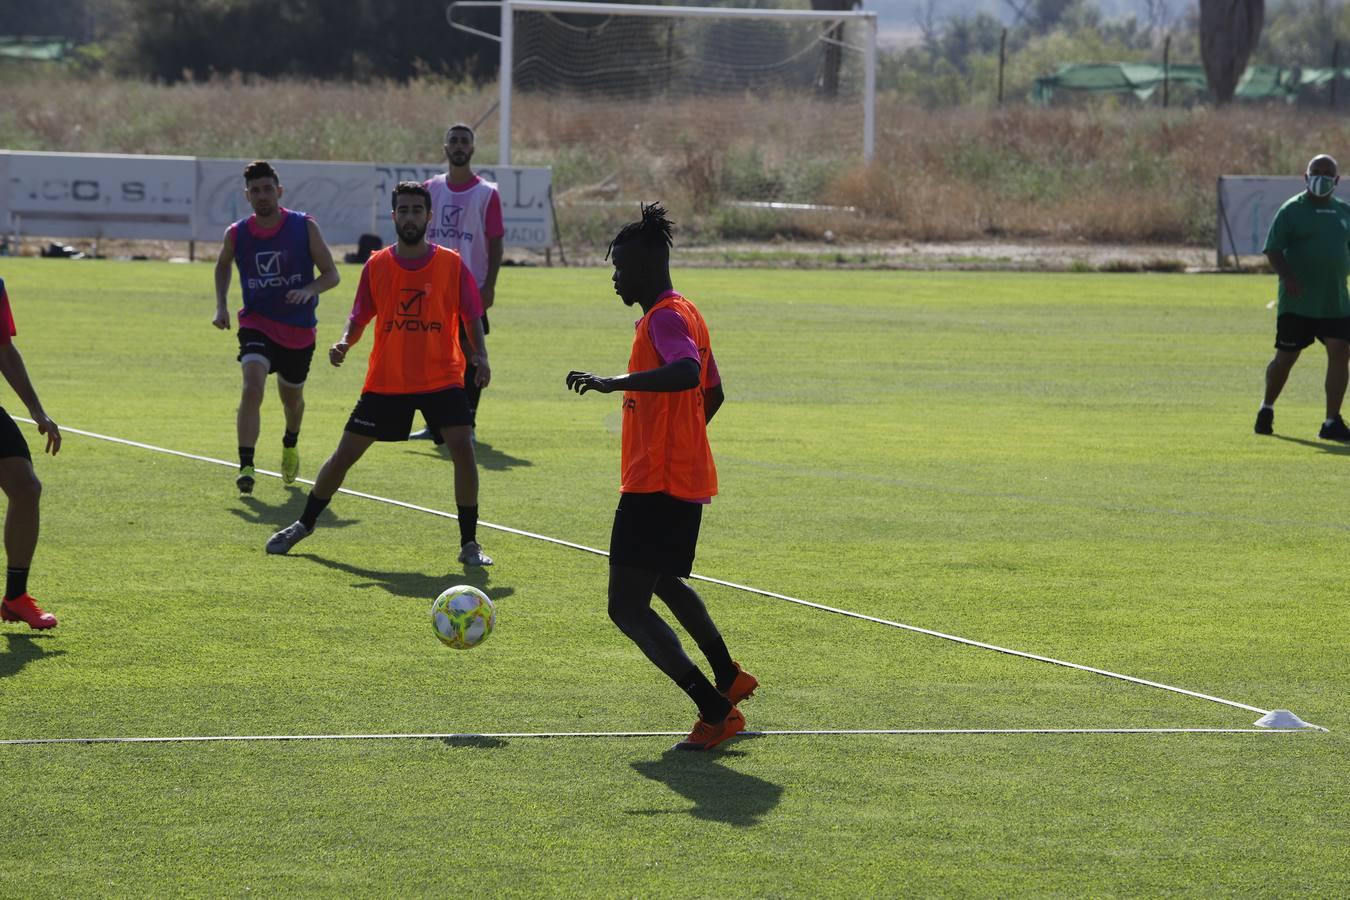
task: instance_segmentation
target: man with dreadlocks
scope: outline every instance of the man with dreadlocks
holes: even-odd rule
[[[705,322],[694,304],[673,289],[668,267],[673,227],[660,203],[642,207],[642,219],[623,227],[609,246],[615,290],[626,306],[639,305],[644,314],[638,322],[626,376],[600,376],[575,369],[566,376],[567,387],[579,393],[623,391],[622,486],[611,535],[608,604],[610,619],[698,705],[699,717],[689,737],[674,746],[682,750],[707,751],[745,729],[745,718],[735,705],[752,694],[759,682],[733,661],[700,596],[683,580],[691,574],[703,508],[717,492],[717,477],[705,427],[723,403],[724,395]],[[714,683],[687,656],[675,632],[650,606],[654,592],[693,638],[713,669]]]

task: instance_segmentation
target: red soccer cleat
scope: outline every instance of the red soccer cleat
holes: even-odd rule
[[[708,723],[700,716],[693,729],[686,739],[674,745],[674,749],[685,751],[708,751],[746,728],[745,718],[739,710],[733,707],[729,714],[720,722]]]
[[[0,601],[0,620],[11,622],[25,622],[33,629],[48,629],[56,627],[57,621],[55,616],[42,610],[31,596],[25,593],[13,599]]]
[[[721,693],[734,707],[742,701],[752,696],[759,683],[755,677],[742,669],[739,663],[733,662],[738,672],[729,688]]]

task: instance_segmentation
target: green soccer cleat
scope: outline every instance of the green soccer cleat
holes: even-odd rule
[[[281,471],[283,483],[290,484],[296,480],[299,471],[300,459],[297,447],[284,447],[282,456]]]
[[[240,494],[251,494],[253,490],[255,482],[255,470],[253,466],[245,466],[240,468],[236,480],[236,485]]]

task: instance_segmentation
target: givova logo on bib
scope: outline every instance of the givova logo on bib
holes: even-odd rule
[[[282,274],[285,257],[284,251],[260,251],[254,255],[254,265],[256,276],[248,279],[248,287],[254,290],[273,287],[282,287],[299,284],[303,279],[303,275],[297,273],[287,277]]]
[[[403,288],[395,302],[395,315],[384,323],[385,333],[396,331],[411,332],[441,332],[443,327],[440,321],[423,321],[424,300],[432,285],[428,284],[425,289]]]
[[[472,243],[475,235],[461,228],[465,207],[452,204],[448,204],[441,209],[440,226],[435,237],[443,239],[456,239]]]

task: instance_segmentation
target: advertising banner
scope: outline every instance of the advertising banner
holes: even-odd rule
[[[58,237],[121,238],[187,240],[191,238],[195,188],[195,159],[191,157],[7,152],[5,158],[6,177],[0,190],[5,195],[0,207],[6,214],[3,224],[7,231]]]
[[[50,237],[71,237],[219,241],[228,225],[250,214],[241,173],[250,160],[157,156],[0,152],[0,226],[5,232]],[[390,192],[401,179],[423,181],[445,172],[445,164],[392,164],[273,160],[284,190],[283,205],[313,214],[330,245],[355,245],[363,234],[377,234],[387,245],[395,239],[390,214]],[[553,243],[550,167],[512,167],[476,169],[483,178],[498,184],[501,195],[506,247],[541,249]]]
[[[298,161],[274,161],[273,165],[277,172],[283,189],[282,206],[313,214],[328,244],[355,244],[361,234],[373,233],[376,228],[377,207],[385,209],[388,200],[381,200],[373,182],[371,165],[365,164]],[[220,159],[197,159],[197,204],[195,236],[198,240],[219,242],[227,226],[252,214],[246,199],[242,172],[250,160]]]
[[[1221,267],[1225,256],[1245,256],[1262,255],[1266,237],[1275,214],[1286,201],[1306,188],[1303,178],[1298,176],[1221,176],[1218,181],[1218,211],[1217,232],[1218,262]]]

